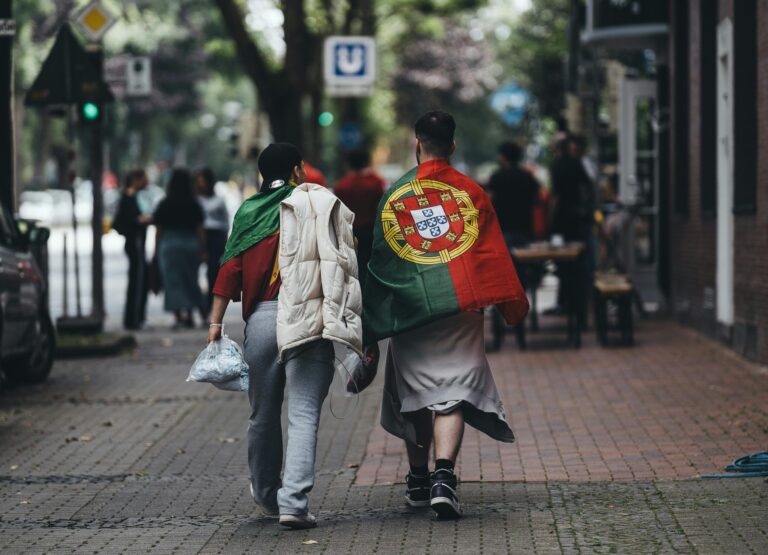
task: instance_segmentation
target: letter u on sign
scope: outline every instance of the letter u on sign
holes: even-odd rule
[[[365,75],[366,69],[366,46],[362,44],[337,44],[335,48],[335,74],[341,76],[360,76]]]

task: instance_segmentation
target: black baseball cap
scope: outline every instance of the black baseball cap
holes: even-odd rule
[[[300,166],[303,159],[301,152],[294,144],[280,142],[268,145],[261,153],[258,160],[258,168],[265,184],[268,184],[276,180],[282,180],[287,181],[291,176],[294,167]]]

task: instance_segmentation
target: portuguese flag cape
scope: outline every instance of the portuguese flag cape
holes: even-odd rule
[[[280,216],[280,205],[283,200],[292,194],[295,188],[295,183],[289,182],[276,189],[258,192],[245,200],[238,210],[234,218],[232,231],[228,239],[221,261],[222,265],[245,251],[265,238],[274,234],[279,230]]]
[[[492,305],[498,305],[508,324],[519,323],[528,312],[528,300],[520,283],[490,200],[483,189],[469,178],[451,167],[447,160],[431,160],[421,164],[407,173],[389,189],[379,204],[374,230],[373,248],[364,289],[364,341],[367,346],[377,340],[403,333],[443,317]]]

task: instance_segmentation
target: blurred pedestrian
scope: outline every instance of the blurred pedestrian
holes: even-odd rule
[[[164,306],[167,311],[174,313],[176,319],[174,329],[194,327],[193,311],[198,310],[203,321],[207,321],[207,308],[198,281],[199,266],[205,255],[204,213],[194,193],[191,173],[185,169],[174,169],[170,176],[166,196],[159,204],[153,216],[153,222],[157,228],[157,249],[165,293]]]
[[[498,147],[498,157],[499,169],[491,176],[488,186],[496,213],[507,243],[510,247],[527,244],[534,239],[533,215],[534,207],[538,201],[540,185],[532,174],[521,167],[521,163],[523,159],[523,148],[515,142],[505,142]]]
[[[581,232],[582,236],[581,240],[585,242],[587,270],[590,275],[594,270],[596,259],[595,221],[594,217],[597,206],[598,190],[597,192],[598,169],[592,158],[587,155],[587,139],[582,135],[572,135],[569,141],[569,153],[574,160],[578,161],[582,171],[579,181],[583,220]]]
[[[327,181],[324,175],[320,169],[316,167],[305,161],[304,164],[305,164],[306,182],[309,183],[315,183],[327,188]]]
[[[125,237],[125,244],[124,249],[129,261],[128,284],[123,320],[123,325],[126,330],[137,330],[145,323],[148,288],[148,268],[145,251],[147,226],[150,222],[150,218],[142,213],[137,198],[138,194],[148,186],[148,178],[144,169],[136,169],[129,172],[125,177],[124,185],[113,221],[112,228]]]
[[[551,167],[551,173],[553,200],[553,233],[560,234],[567,241],[578,241],[585,242],[590,228],[593,216],[593,206],[592,181],[586,170],[575,142],[569,138],[560,140],[556,147],[557,155]]]
[[[213,295],[212,291],[214,286],[226,244],[229,227],[229,213],[224,199],[216,194],[214,189],[216,181],[213,172],[210,168],[203,168],[195,174],[195,187],[204,215],[204,221],[207,273],[207,308],[211,306]]]
[[[366,149],[360,148],[348,152],[346,161],[347,169],[347,174],[335,183],[333,191],[336,195],[355,215],[353,230],[354,237],[357,241],[357,255],[359,272],[362,280],[370,259],[373,237],[373,229],[378,205],[386,188],[386,182],[370,166],[370,154]]]
[[[405,440],[410,468],[406,481],[405,501],[412,507],[430,507],[442,518],[457,518],[462,514],[457,492],[458,481],[454,467],[461,445],[466,423],[499,441],[514,442],[485,352],[483,307],[498,304],[508,324],[516,324],[525,317],[529,306],[488,196],[481,187],[452,167],[449,160],[455,150],[453,117],[445,112],[429,112],[418,119],[415,125],[417,165],[390,188],[380,205],[375,225],[374,245],[366,283],[364,302],[364,340],[367,358],[377,350],[377,341],[390,337],[380,423],[387,431]],[[429,473],[430,449],[434,442],[435,472]],[[366,372],[360,386],[370,383],[370,372]]]
[[[362,302],[353,256],[352,214],[328,189],[307,182],[301,152],[288,142],[268,145],[257,161],[263,180],[262,190],[245,201],[236,214],[215,287],[208,342],[221,338],[224,314],[230,301],[242,301],[242,317],[246,320],[244,357],[249,366],[249,398],[251,409],[248,431],[248,455],[251,495],[267,514],[279,516],[279,523],[290,528],[314,528],[317,520],[309,511],[308,495],[314,484],[316,445],[321,408],[333,378],[334,349],[330,340],[343,343],[360,353],[362,340],[361,308]],[[287,444],[284,459],[281,414],[286,389],[288,400]]]
[[[547,314],[565,314],[567,304],[579,306],[579,318],[583,323],[586,303],[581,302],[588,292],[586,285],[591,266],[590,260],[593,246],[591,239],[594,216],[594,205],[593,184],[582,160],[582,154],[572,137],[559,140],[555,147],[556,157],[551,167],[553,210],[552,233],[559,236],[566,242],[580,242],[585,249],[585,253],[578,265],[568,264],[566,269],[559,265],[557,273],[560,280],[556,306],[543,312]],[[566,291],[573,291],[572,298],[567,298]]]
[[[593,186],[593,189],[598,179],[598,169],[593,159],[587,154],[587,139],[582,135],[577,134],[571,136],[569,142],[569,152],[573,158],[580,161],[587,177]],[[594,194],[590,194],[591,198],[595,196]]]

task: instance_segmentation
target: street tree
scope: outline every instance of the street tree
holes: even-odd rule
[[[242,5],[238,0],[215,0],[226,27],[235,45],[238,59],[257,91],[261,107],[267,113],[275,140],[284,140],[306,145],[308,141],[303,129],[315,127],[304,125],[305,106],[308,100],[314,117],[322,99],[322,46],[324,38],[334,34],[349,35],[353,34],[374,35],[377,31],[377,21],[395,21],[397,25],[406,22],[405,31],[425,19],[438,17],[474,8],[484,2],[479,0],[284,0],[279,4],[283,19],[284,55],[280,58],[271,55],[248,28]]]
[[[302,0],[284,0],[280,6],[283,17],[284,55],[281,61],[267,52],[265,47],[258,42],[248,28],[241,3],[236,0],[215,0],[224,23],[235,45],[236,53],[244,71],[252,82],[258,94],[261,109],[267,114],[275,140],[305,144],[303,112],[304,102],[309,99],[313,106],[318,106],[322,95],[322,45],[324,37],[333,34],[373,34],[375,29],[374,0],[353,0],[341,2],[337,0],[322,0],[318,3],[306,3]]]
[[[570,0],[531,0],[531,7],[521,15],[513,27],[509,40],[500,45],[500,60],[505,60],[508,69],[515,79],[527,88],[537,100],[542,116],[557,117],[564,107],[565,87],[565,63],[568,53],[568,27],[571,5]]]

